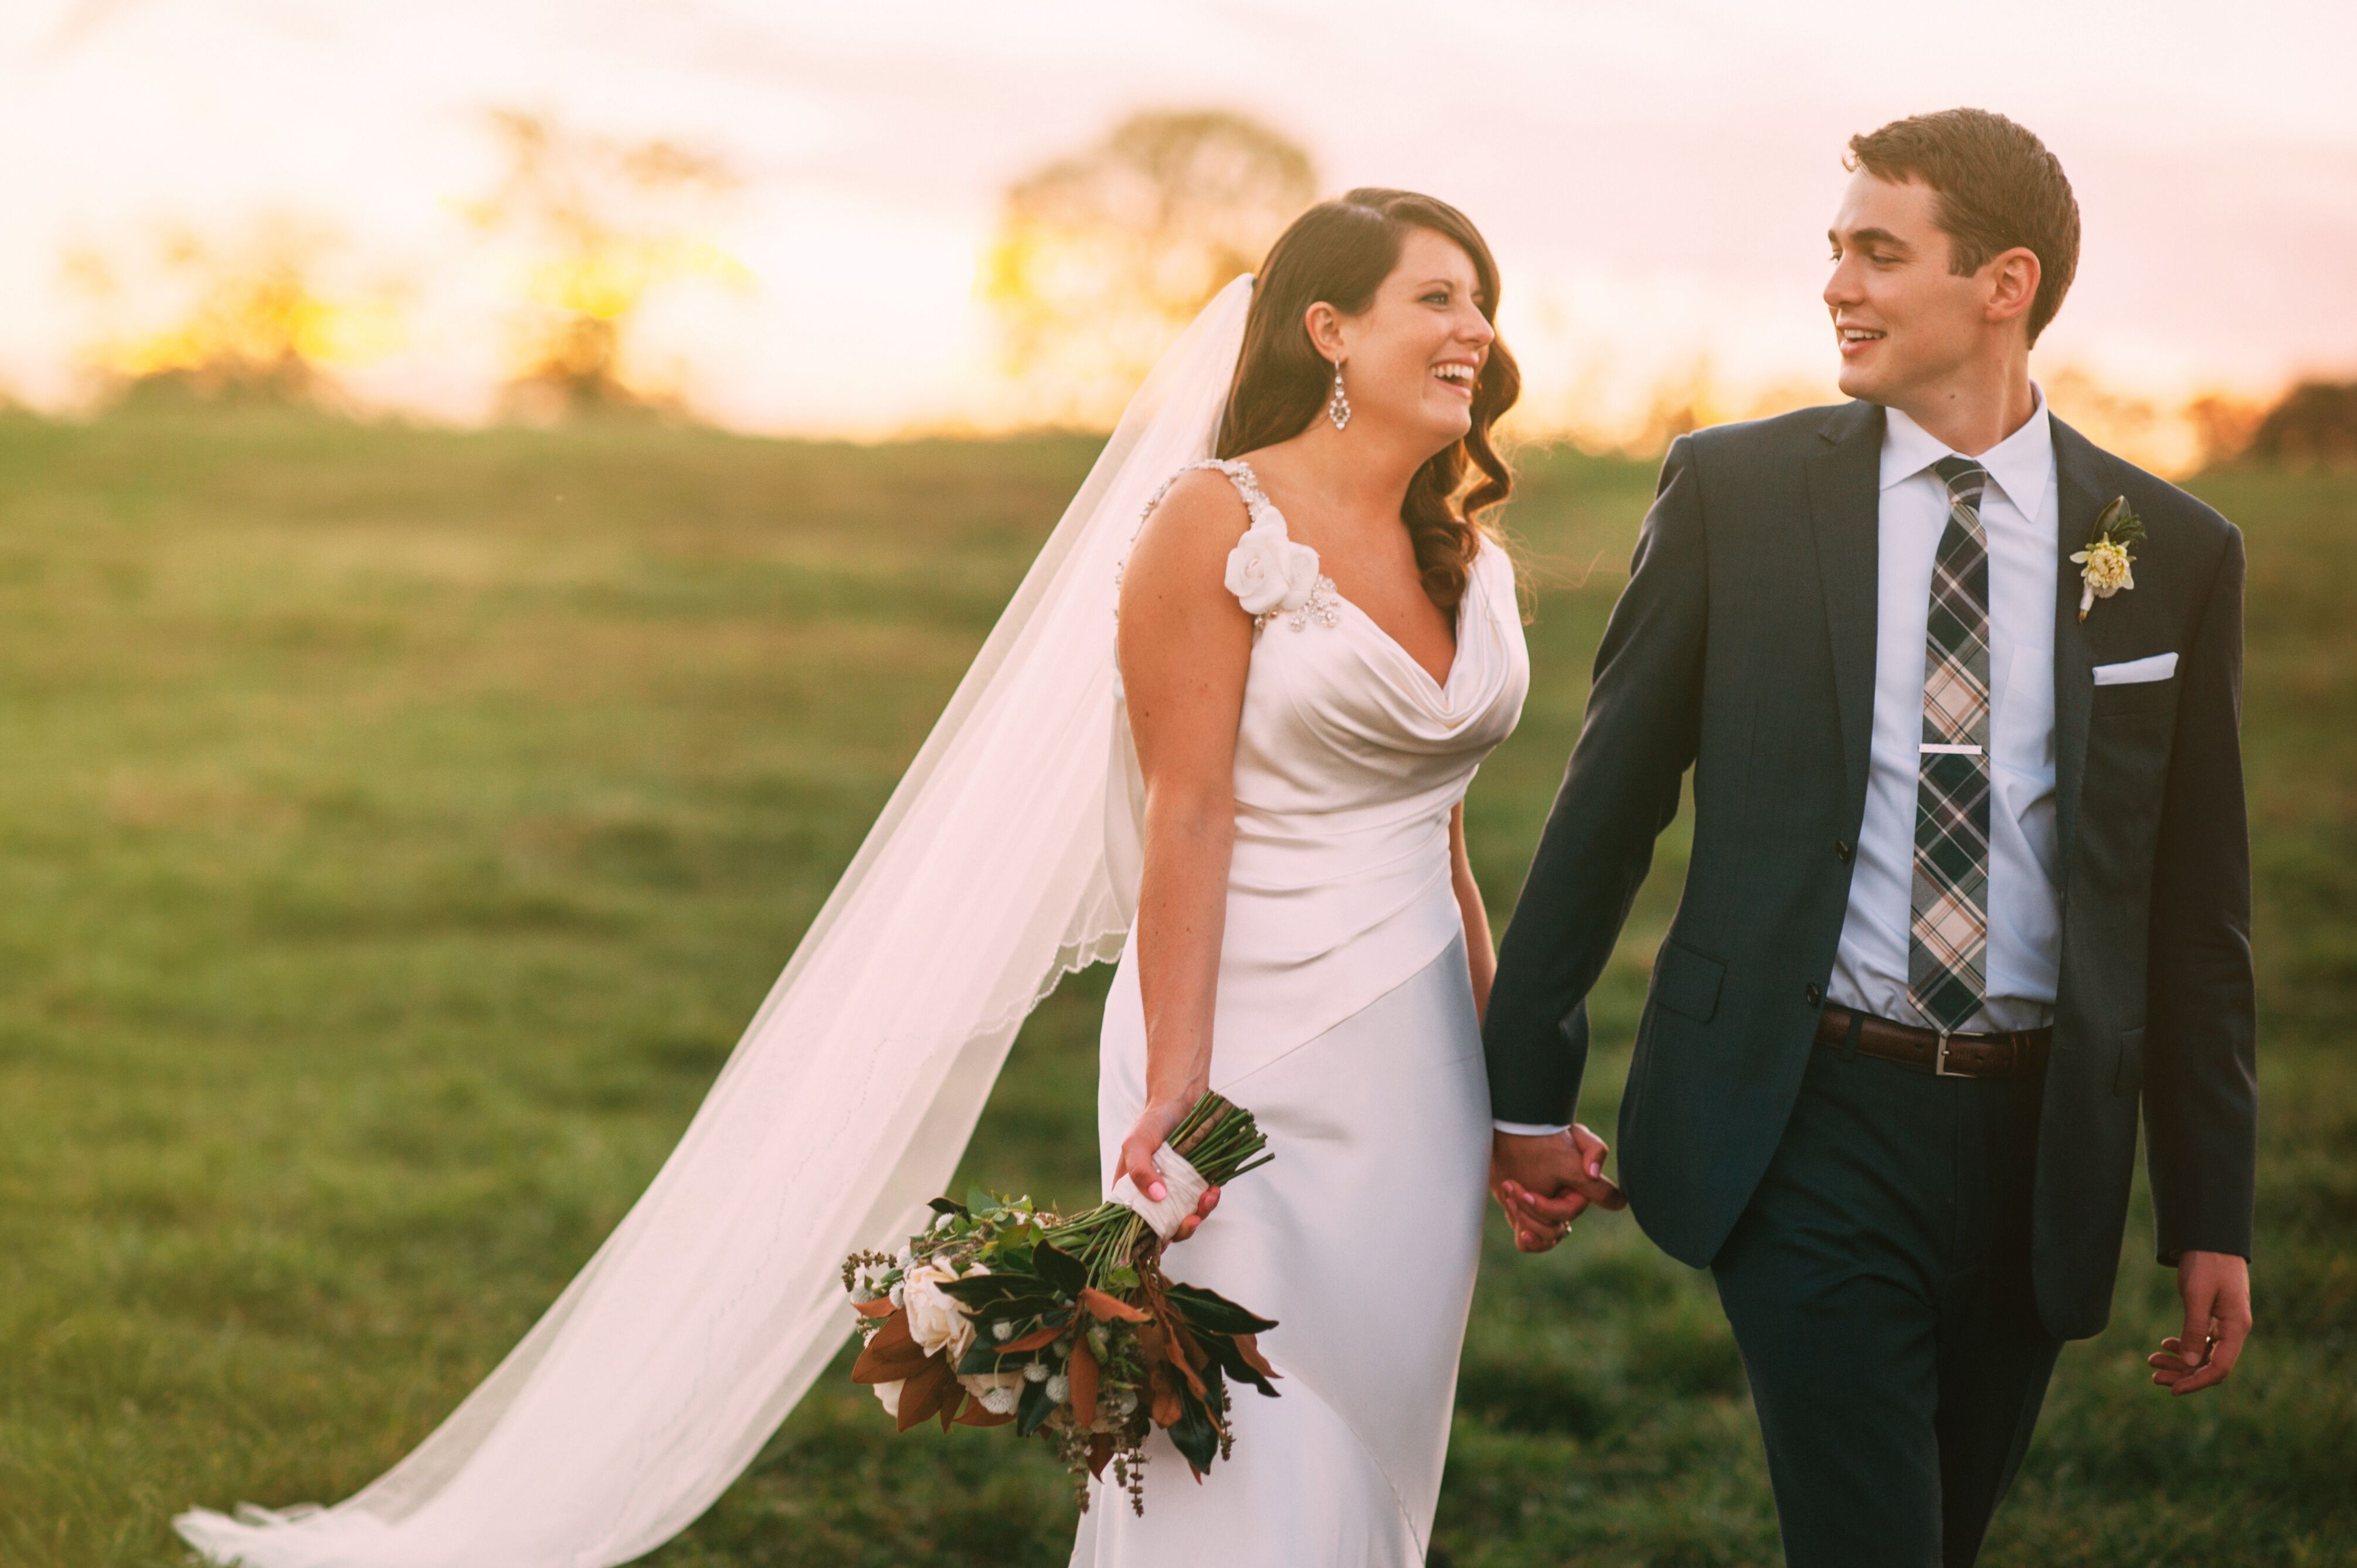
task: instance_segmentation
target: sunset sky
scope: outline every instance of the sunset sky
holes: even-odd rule
[[[406,328],[397,346],[348,377],[364,403],[446,419],[482,417],[505,368],[508,279],[456,210],[498,175],[484,111],[511,105],[615,136],[668,135],[725,152],[748,178],[714,234],[751,273],[741,287],[685,284],[652,307],[640,346],[702,413],[748,430],[858,435],[995,424],[996,360],[974,273],[1006,184],[1142,107],[1232,107],[1265,120],[1310,149],[1328,191],[1372,182],[1426,188],[1464,207],[1489,233],[1505,273],[1504,328],[1525,363],[1539,419],[1635,407],[1701,362],[1731,397],[1829,385],[1833,356],[1818,292],[1845,137],[1905,113],[1966,102],[2007,112],[2043,134],[2074,178],[2087,223],[2079,283],[2038,358],[2165,401],[2210,385],[2263,393],[2298,372],[2357,375],[2357,7],[2340,0],[2108,4],[1571,3],[1235,0],[1180,4],[918,0],[860,5],[718,0],[11,0],[0,12],[1,391],[44,407],[83,396],[92,308],[62,274],[68,252],[136,259],[170,226],[231,242],[270,214],[297,215],[341,236],[330,276],[347,288],[398,294]]]

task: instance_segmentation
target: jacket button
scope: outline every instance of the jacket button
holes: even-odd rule
[[[1824,997],[1824,990],[1817,983],[1810,982],[1804,985],[1804,994],[1808,1003],[1813,1005],[1821,1004]]]
[[[1839,861],[1846,865],[1851,862],[1853,855],[1852,846],[1846,841],[1837,840],[1834,846],[1834,852]]]

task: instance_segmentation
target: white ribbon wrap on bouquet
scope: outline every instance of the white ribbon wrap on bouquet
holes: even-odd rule
[[[1154,1154],[1154,1162],[1164,1179],[1165,1197],[1152,1200],[1140,1192],[1125,1171],[1116,1178],[1111,1188],[1110,1199],[1129,1208],[1147,1221],[1162,1242],[1170,1242],[1181,1224],[1194,1210],[1211,1183],[1166,1141]]]
[[[254,1568],[611,1568],[650,1552],[703,1512],[741,1471],[849,1337],[838,1265],[849,1251],[912,1233],[955,1168],[1022,1020],[1066,972],[1119,955],[1136,900],[1135,755],[1116,715],[1114,644],[1117,574],[1149,501],[1177,470],[1210,456],[1242,340],[1252,283],[1240,277],[1216,297],[1149,376],[846,872],[809,929],[673,1152],[629,1215],[509,1357],[406,1459],[335,1508],[186,1512],[173,1522],[212,1562]],[[251,1412],[224,1412],[227,1426],[249,1431]]]

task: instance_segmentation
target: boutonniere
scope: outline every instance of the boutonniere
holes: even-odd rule
[[[2084,622],[2095,600],[2134,587],[2131,547],[2144,540],[2145,528],[2122,495],[2104,505],[2085,549],[2069,557],[2072,562],[2082,564],[2083,595],[2078,612],[2078,621]]]

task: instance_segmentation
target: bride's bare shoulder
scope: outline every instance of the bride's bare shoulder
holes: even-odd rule
[[[1145,532],[1161,526],[1164,532],[1189,535],[1225,535],[1223,549],[1233,544],[1235,532],[1249,524],[1249,515],[1242,494],[1229,476],[1220,468],[1207,466],[1189,468],[1174,477],[1143,521]]]
[[[1234,485],[1219,468],[1199,467],[1178,475],[1142,521],[1124,576],[1124,598],[1130,598],[1132,588],[1143,582],[1165,589],[1182,585],[1219,592],[1226,557],[1250,522],[1247,508]]]

